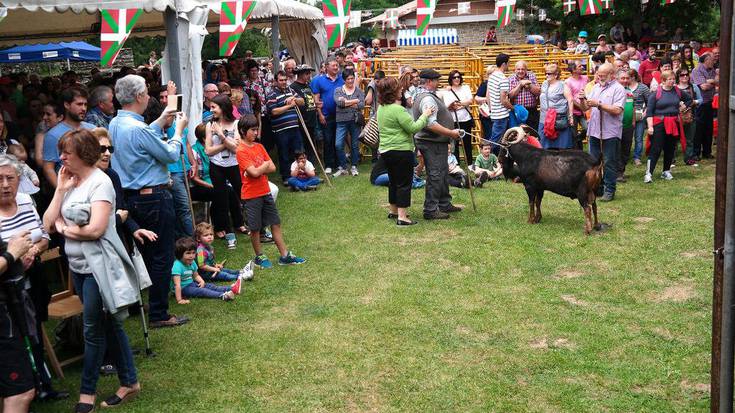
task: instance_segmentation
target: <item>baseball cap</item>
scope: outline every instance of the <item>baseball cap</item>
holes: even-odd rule
[[[588,33],[585,31],[580,31],[578,35],[578,37],[588,38],[586,37],[588,37]]]

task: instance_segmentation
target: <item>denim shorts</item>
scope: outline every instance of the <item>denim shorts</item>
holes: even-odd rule
[[[242,202],[246,214],[248,227],[249,231],[259,231],[263,228],[268,226],[280,224],[280,218],[272,196],[269,194],[256,198],[244,200]]]

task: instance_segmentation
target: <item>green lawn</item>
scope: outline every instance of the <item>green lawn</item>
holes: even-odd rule
[[[642,183],[643,168],[630,166],[630,182],[620,185],[615,202],[600,205],[600,220],[614,225],[608,233],[583,236],[583,215],[577,202],[548,193],[543,204],[543,221],[538,225],[527,225],[527,198],[521,185],[497,181],[475,191],[479,212],[473,214],[467,190],[451,189],[456,203],[468,207],[445,222],[428,222],[421,219],[422,190],[413,191],[412,215],[420,221],[417,226],[398,228],[386,218],[387,189],[369,186],[367,164],[359,177],[334,178],[335,188],[321,187],[317,192],[292,194],[282,189],[278,202],[289,247],[309,260],[303,266],[258,270],[242,296],[232,303],[200,299],[187,306],[171,304],[171,312],[192,316],[192,322],[181,328],[151,331],[156,358],[136,357],[143,394],[120,412],[309,412],[316,411],[634,412],[708,411],[709,391],[714,166],[711,162],[694,169],[679,162],[671,182]],[[80,364],[67,368],[68,378],[57,386],[75,392],[68,402],[35,406],[37,412],[71,411],[79,386]],[[231,253],[218,243],[219,258],[228,257],[228,266],[244,265],[253,255],[248,241],[240,236],[238,251]],[[144,347],[138,318],[129,320],[127,329],[135,347]],[[116,377],[100,379],[100,400],[116,389]],[[273,261],[278,255],[274,245],[264,247]]]

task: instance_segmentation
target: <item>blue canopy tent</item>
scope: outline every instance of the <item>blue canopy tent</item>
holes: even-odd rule
[[[21,63],[51,61],[100,61],[100,48],[81,41],[74,42],[66,42],[17,46],[0,51],[0,63]]]

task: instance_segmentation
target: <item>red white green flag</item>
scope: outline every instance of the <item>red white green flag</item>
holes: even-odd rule
[[[578,0],[580,12],[581,15],[589,15],[600,14],[602,10],[601,0]]]
[[[601,0],[602,9],[605,10],[614,10],[613,3],[614,5],[614,1],[612,0]]]
[[[570,13],[575,10],[576,10],[577,6],[576,0],[563,0],[563,4],[564,12],[565,15]]]
[[[498,0],[496,3],[497,28],[501,28],[507,26],[511,22],[516,3],[516,0]]]
[[[231,56],[237,44],[256,5],[256,1],[241,1],[222,1],[221,6],[219,32],[219,52],[220,56]]]
[[[112,9],[108,10],[101,10],[101,34],[100,38],[101,56],[101,66],[112,66],[130,33],[134,25],[143,12],[142,9]]]
[[[661,0],[661,5],[664,6],[670,4],[672,4],[676,1],[674,0]]]
[[[437,0],[417,0],[417,7],[416,11],[417,15],[417,35],[422,36],[426,35],[429,25],[436,7]]]
[[[351,0],[324,0],[322,4],[329,49],[330,48],[341,46],[346,35],[347,25],[349,21]]]

